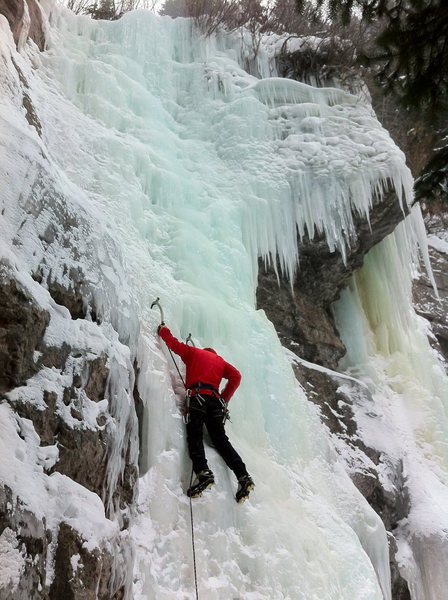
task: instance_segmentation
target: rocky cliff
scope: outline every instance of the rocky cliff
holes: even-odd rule
[[[18,120],[1,124],[7,140],[9,128],[16,126],[14,140],[24,161],[21,191],[2,212],[10,227],[5,237],[11,237],[15,253],[2,252],[0,267],[0,396],[2,457],[9,456],[5,480],[0,482],[0,599],[122,598],[130,593],[133,553],[127,530],[136,498],[138,470],[138,438],[134,399],[138,399],[131,351],[94,300],[94,283],[86,273],[88,259],[81,248],[80,239],[91,234],[87,216],[70,208],[48,171],[50,167],[42,151],[37,162],[33,157],[42,135],[37,109],[29,93],[29,73],[20,55],[5,50],[1,86],[14,97],[20,116]],[[12,35],[19,54],[35,43],[40,50],[44,50],[46,16],[37,0],[6,2],[0,2],[1,35]],[[12,180],[6,183],[11,194],[18,188],[12,174]],[[14,155],[16,147],[1,148]],[[8,166],[8,154],[1,155]]]

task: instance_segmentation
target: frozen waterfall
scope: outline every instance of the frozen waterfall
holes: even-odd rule
[[[247,504],[235,504],[236,483],[212,447],[206,449],[218,484],[194,504],[196,552],[200,599],[208,600],[391,600],[387,535],[381,520],[352,483],[316,412],[297,382],[271,322],[255,305],[258,257],[278,263],[291,279],[299,265],[297,234],[323,234],[330,248],[346,253],[354,234],[352,210],[367,216],[374,200],[392,187],[403,205],[411,202],[412,180],[403,156],[362,99],[333,88],[319,89],[278,77],[268,47],[260,46],[255,74],[246,72],[241,32],[204,39],[189,21],[135,11],[114,22],[93,21],[48,4],[50,47],[42,54],[28,50],[19,65],[32,83],[29,91],[42,125],[42,138],[27,132],[27,142],[18,153],[25,163],[43,164],[76,216],[90,224],[84,239],[77,239],[78,265],[82,265],[87,287],[106,324],[110,321],[137,358],[140,370],[139,390],[145,405],[138,514],[131,530],[137,548],[134,581],[135,600],[182,600],[195,598],[187,489],[191,472],[181,415],[182,385],[167,352],[155,335],[159,313],[150,310],[151,300],[160,296],[167,322],[175,335],[184,339],[190,331],[199,346],[211,345],[243,374],[242,384],[232,401],[229,435],[244,459],[257,485]],[[334,309],[348,353],[344,367],[375,389],[385,416],[392,410],[399,431],[399,416],[417,420],[402,433],[409,446],[409,472],[416,495],[424,477],[443,514],[430,533],[441,531],[448,524],[447,479],[447,381],[412,313],[409,288],[413,274],[405,269],[415,251],[417,214],[377,251]],[[406,559],[406,528],[424,527],[425,498],[419,500],[413,522],[403,523],[403,569],[413,569]],[[413,600],[436,599],[423,593],[425,575],[415,578]],[[400,438],[381,446],[401,459]],[[20,129],[12,111],[3,127]],[[33,265],[33,248],[23,249],[23,261]],[[382,424],[365,424],[374,438]],[[368,408],[360,406],[360,421],[368,420]],[[16,192],[23,183],[10,180]],[[366,296],[378,299],[365,307]]]

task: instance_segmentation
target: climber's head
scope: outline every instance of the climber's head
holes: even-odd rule
[[[211,348],[207,347],[208,348],[204,348],[204,350],[212,353],[217,354],[215,350]]]

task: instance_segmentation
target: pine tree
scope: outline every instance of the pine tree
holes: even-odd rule
[[[94,19],[114,20],[118,17],[117,11],[114,0],[100,0],[99,2],[95,2],[92,6],[85,11]]]
[[[416,182],[416,199],[436,199],[447,201],[448,142],[445,129],[440,126],[448,118],[448,0],[442,0],[339,0],[316,0],[314,12],[315,17],[321,17],[324,13],[331,21],[340,21],[342,25],[348,25],[354,17],[372,24],[372,29],[377,31],[372,44],[360,52],[359,61],[374,70],[376,80],[386,93],[392,93],[404,108],[418,110],[428,125],[439,132],[440,143]],[[301,12],[309,7],[307,0],[296,0],[297,9]]]
[[[416,181],[414,186],[416,199],[426,201],[431,200],[448,206],[448,135],[442,139],[440,146],[436,148],[432,157],[429,161]]]

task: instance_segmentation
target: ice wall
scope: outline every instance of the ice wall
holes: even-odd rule
[[[188,502],[184,493],[191,476],[180,413],[181,387],[170,359],[155,336],[158,314],[150,310],[150,302],[159,295],[173,333],[185,337],[191,331],[198,345],[211,345],[243,373],[243,384],[231,404],[230,436],[241,452],[257,485],[249,503],[238,507],[233,497],[236,485],[212,448],[207,449],[218,481],[214,490],[195,503],[195,529],[200,598],[226,599],[381,600],[390,598],[387,539],[382,522],[350,482],[315,413],[297,383],[271,324],[254,305],[258,256],[279,256],[282,267],[291,277],[297,267],[297,232],[324,233],[330,247],[344,252],[354,234],[352,210],[367,214],[372,201],[391,185],[404,203],[408,201],[412,182],[402,156],[363,101],[336,89],[315,89],[298,82],[257,78],[243,70],[245,60],[238,35],[203,39],[187,20],[160,18],[141,10],[114,22],[95,22],[52,7],[50,12],[51,36],[48,51],[41,55],[28,49],[34,70],[29,69],[30,94],[42,126],[41,151],[74,211],[89,215],[91,226],[80,243],[89,295],[107,322],[112,322],[140,364],[139,389],[145,403],[140,513],[132,532],[138,547],[135,598],[194,598]],[[268,57],[260,53],[260,73],[268,74]]]

